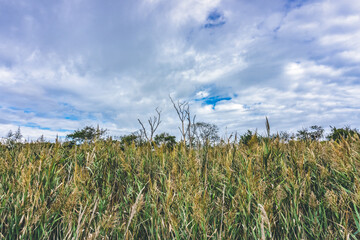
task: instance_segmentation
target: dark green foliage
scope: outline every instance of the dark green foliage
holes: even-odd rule
[[[331,132],[327,137],[328,140],[340,141],[342,138],[345,139],[349,137],[351,137],[356,136],[354,135],[360,136],[360,134],[358,130],[356,129],[352,129],[348,126],[347,126],[343,128],[338,128],[330,126],[331,130]]]
[[[248,145],[251,140],[252,139],[254,138],[252,137],[256,135],[257,137],[257,133],[255,132],[254,134],[251,130],[247,130],[247,132],[240,136],[240,142],[244,144],[244,145]]]
[[[157,135],[156,135],[154,139],[155,143],[159,146],[164,145],[168,148],[172,149],[176,144],[176,137],[174,136],[172,136],[167,133],[162,133]]]
[[[310,129],[305,128],[301,130],[298,130],[297,136],[299,140],[300,140],[307,141],[305,140],[317,141],[321,139],[323,137],[324,131],[323,127],[315,125],[313,126],[311,126]]]
[[[131,134],[122,136],[121,139],[121,143],[128,145],[130,145],[134,142],[135,143],[139,143],[140,141],[140,137],[137,135],[133,133]]]
[[[294,140],[295,138],[295,134],[287,132],[288,131],[280,131],[279,133],[271,135],[271,138],[274,139],[278,139],[284,142],[289,142],[290,140]]]
[[[143,145],[145,144],[147,140],[142,136],[140,132],[137,131],[130,134],[121,136],[120,139],[120,144],[122,149],[133,144],[138,147]]]
[[[98,139],[104,135],[107,131],[106,129],[100,129],[99,127],[95,128],[91,126],[85,126],[83,129],[74,131],[72,134],[68,134],[67,137],[69,139],[72,141],[76,142],[80,142],[80,143],[86,140],[89,141],[94,141],[92,140]]]

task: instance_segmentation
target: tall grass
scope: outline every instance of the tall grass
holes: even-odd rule
[[[356,137],[337,142],[293,141],[285,143],[274,140],[251,141],[248,145],[233,143],[205,147],[190,150],[180,145],[171,150],[164,146],[158,147],[129,145],[122,149],[119,142],[101,141],[71,147],[59,144],[39,143],[17,144],[12,149],[0,144],[0,238],[7,239],[197,239],[354,239],[360,238],[360,140]]]

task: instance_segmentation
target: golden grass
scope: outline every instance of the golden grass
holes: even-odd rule
[[[163,146],[158,147],[129,145],[122,149],[119,143],[110,140],[70,147],[59,143],[36,143],[18,144],[11,148],[0,144],[0,238],[9,239],[213,239],[354,239],[360,238],[360,140],[355,137],[338,142],[291,141],[287,143],[268,139],[250,141],[249,145],[230,143],[190,150],[180,144],[171,150]]]

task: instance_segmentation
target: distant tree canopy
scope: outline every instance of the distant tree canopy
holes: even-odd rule
[[[12,130],[9,131],[6,138],[7,138],[8,141],[12,142],[16,142],[20,141],[23,136],[21,133],[21,130],[19,126],[16,132],[12,132]]]
[[[89,141],[93,141],[93,140],[101,138],[107,131],[107,129],[100,129],[99,127],[95,128],[91,126],[85,126],[83,129],[77,130],[72,133],[73,134],[68,134],[67,137],[69,139],[72,141],[78,142],[82,142],[86,140]]]
[[[205,144],[208,143],[214,143],[216,142],[221,138],[218,136],[219,128],[214,124],[202,122],[198,122],[194,124],[193,125],[193,136],[195,136],[195,140],[199,143]]]
[[[250,130],[246,130],[248,131],[243,134],[244,135],[240,135],[240,143],[241,143],[248,146],[252,146],[257,143],[258,143],[263,139],[265,139],[260,135],[258,135],[257,131],[253,132]]]
[[[297,134],[297,138],[300,140],[302,140],[307,141],[305,140],[317,141],[321,139],[323,137],[324,133],[324,128],[320,126],[316,125],[312,126],[311,125],[310,129],[305,128],[301,130],[298,130]]]
[[[346,139],[346,138],[355,136],[356,135],[360,137],[360,134],[358,130],[356,129],[352,129],[348,126],[347,126],[343,128],[338,128],[330,126],[331,130],[331,132],[327,137],[328,140],[340,141],[342,137],[343,138]]]
[[[176,144],[176,137],[171,135],[167,133],[163,133],[156,135],[154,139],[155,143],[160,146],[160,145],[164,144],[165,146],[169,148],[173,148]]]
[[[252,132],[251,130],[247,130],[247,132],[246,132],[242,135],[240,135],[240,142],[245,145],[248,145],[255,141],[258,141],[260,136],[258,136],[257,132]]]
[[[120,141],[123,148],[126,145],[131,145],[133,142],[137,147],[147,141],[146,140],[143,136],[142,137],[141,131],[137,131],[130,134],[121,136],[120,139]]]
[[[295,139],[295,135],[294,133],[290,133],[286,131],[280,131],[280,133],[278,135],[279,139],[285,142],[289,142],[291,140]]]
[[[5,139],[5,143],[9,146],[7,147],[14,147],[15,145],[16,144],[21,142],[23,135],[22,135],[20,127],[18,127],[17,131],[13,132],[11,129],[7,134]]]
[[[127,135],[121,136],[121,142],[125,144],[130,145],[134,142],[136,142],[138,139],[140,137],[134,134],[131,134]]]

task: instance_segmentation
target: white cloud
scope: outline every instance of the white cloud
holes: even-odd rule
[[[13,72],[3,67],[1,68],[0,69],[0,86],[7,85],[12,85],[16,83],[16,78]]]
[[[346,61],[348,61],[356,63],[360,62],[360,49],[356,51],[350,50],[352,51],[344,51],[339,54],[339,56],[345,60]]]
[[[196,93],[196,97],[199,98],[204,98],[208,96],[209,96],[209,92],[205,90],[206,91],[200,91]]]
[[[9,14],[0,16],[0,115],[1,137],[11,127],[22,125],[29,136],[38,137],[41,129],[24,126],[30,123],[38,125],[46,135],[55,136],[58,129],[77,129],[86,124],[99,125],[110,129],[114,135],[128,133],[138,128],[137,118],[144,119],[152,115],[156,106],[164,110],[162,130],[178,135],[176,115],[167,95],[191,102],[193,111],[199,120],[214,122],[223,129],[228,125],[228,131],[262,128],[265,115],[269,117],[275,129],[296,129],[307,124],[338,125],[350,124],[357,128],[359,118],[359,74],[360,32],[358,28],[360,17],[360,4],[356,1],[324,1],[306,2],[297,7],[282,0],[268,2],[260,1],[175,1],[147,0],[100,3],[83,1],[48,2],[39,6],[36,2],[0,4]],[[209,13],[216,10],[224,24],[211,28],[204,28]],[[233,98],[229,100],[223,100],[214,106],[191,100],[216,96]]]
[[[309,87],[313,87],[322,82],[318,79],[326,79],[331,80],[338,77],[342,75],[343,71],[342,69],[335,69],[329,66],[318,64],[314,62],[304,62],[296,63],[292,62],[285,65],[284,70],[285,77],[290,80],[290,85],[293,87],[297,87],[300,83],[308,85]]]
[[[190,0],[185,0],[181,1],[174,1],[176,2],[175,6],[173,6],[171,11],[169,11],[169,15],[171,19],[173,24],[176,26],[180,26],[185,24],[190,21],[194,21],[198,23],[200,23],[204,22],[206,18],[210,11],[217,7],[221,1],[219,0],[196,0],[198,1]]]

